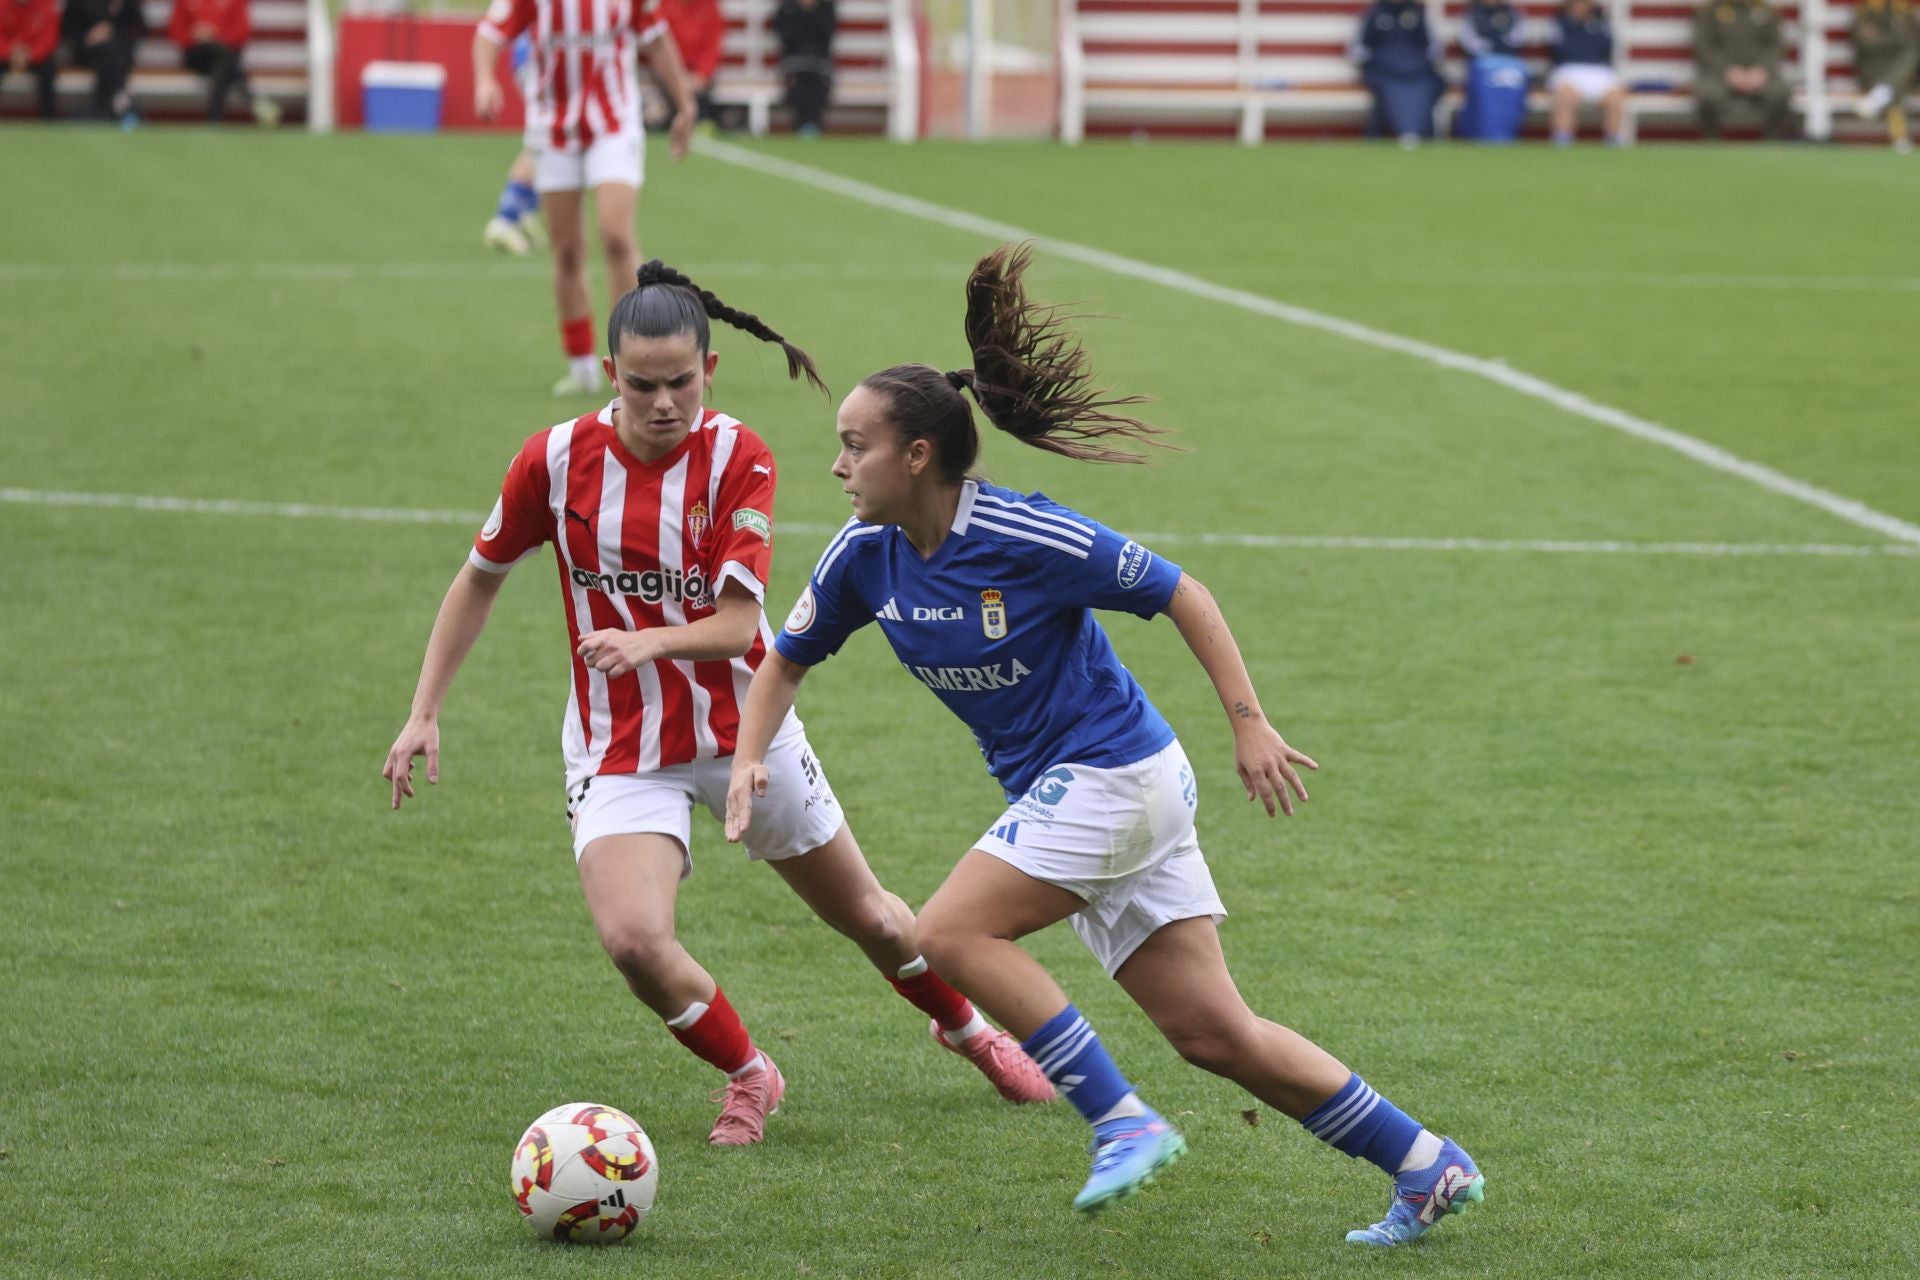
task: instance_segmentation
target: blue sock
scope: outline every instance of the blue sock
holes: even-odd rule
[[[1024,1050],[1037,1063],[1056,1088],[1091,1123],[1101,1117],[1132,1092],[1132,1086],[1118,1070],[1094,1031],[1071,1003],[1021,1044]]]
[[[515,181],[509,181],[502,192],[497,210],[497,216],[511,223],[516,223],[525,215],[538,210],[538,194],[528,185]]]
[[[1366,1158],[1393,1177],[1422,1130],[1422,1126],[1368,1086],[1359,1075],[1353,1073],[1345,1086],[1300,1122],[1309,1132],[1351,1157]]]

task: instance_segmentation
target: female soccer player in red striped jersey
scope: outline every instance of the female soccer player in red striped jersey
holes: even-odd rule
[[[439,780],[439,707],[512,565],[552,543],[573,652],[572,685],[563,725],[567,802],[580,878],[602,944],[636,996],[664,1019],[683,1045],[730,1077],[711,1142],[735,1146],[759,1140],[786,1087],[778,1067],[757,1048],[714,978],[675,940],[674,913],[678,881],[691,873],[690,816],[696,802],[722,817],[742,699],[773,638],[761,611],[771,556],[775,461],[761,438],[736,420],[702,405],[720,356],[710,349],[710,316],[783,348],[791,374],[821,385],[810,358],[754,316],[735,310],[655,260],[613,310],[605,370],[620,392],[605,408],[533,435],[513,459],[497,502],[436,617],[410,715],[385,761],[395,809],[412,794],[413,760],[425,756],[429,783]],[[1055,1095],[1043,1074],[1006,1033],[994,1029],[919,957],[911,909],[877,883],[795,718],[788,716],[775,735],[765,763],[789,802],[763,809],[748,855],[768,862],[820,918],[854,941],[906,999],[931,1016],[935,1041],[969,1059],[1012,1101],[1042,1101]]]
[[[476,114],[491,120],[505,100],[495,71],[501,51],[523,32],[532,37],[527,79],[534,93],[527,104],[528,118],[545,126],[535,162],[534,188],[545,205],[557,311],[569,370],[554,388],[556,394],[599,393],[605,389],[594,347],[591,297],[585,271],[584,193],[594,192],[597,228],[611,297],[617,302],[639,265],[639,247],[633,230],[638,188],[642,185],[644,144],[634,50],[637,44],[673,105],[670,151],[676,160],[686,154],[697,112],[682,62],[655,0],[493,0],[472,44]]]
[[[1026,249],[1003,247],[979,261],[967,283],[965,329],[974,367],[945,373],[926,364],[900,365],[868,376],[840,406],[835,474],[852,501],[853,517],[830,544],[752,684],[739,730],[727,811],[728,838],[748,835],[787,800],[762,757],[808,669],[835,653],[854,630],[877,622],[898,659],[971,729],[1010,806],[963,857],[921,912],[921,942],[946,973],[1006,1025],[1093,1128],[1092,1170],[1073,1207],[1091,1211],[1133,1194],[1186,1151],[1183,1135],[1137,1096],[1088,1022],[1018,939],[1064,919],[1187,1061],[1231,1080],[1347,1155],[1369,1160],[1395,1179],[1386,1218],[1347,1235],[1349,1242],[1391,1248],[1484,1198],[1484,1178],[1460,1146],[1425,1129],[1315,1043],[1250,1011],[1227,968],[1215,927],[1225,913],[1195,833],[1198,781],[1173,731],[1116,655],[1092,609],[1170,617],[1218,693],[1233,731],[1236,766],[1247,798],[1288,814],[1307,795],[1295,766],[1318,767],[1268,723],[1236,643],[1208,589],[1134,541],[1040,494],[1017,493],[973,476],[980,441],[965,394],[970,392],[993,426],[1034,447],[1087,461],[1140,462],[1105,438],[1148,439],[1154,429],[1109,411],[1123,404],[1092,385],[1085,354],[1059,312],[1025,297]]]

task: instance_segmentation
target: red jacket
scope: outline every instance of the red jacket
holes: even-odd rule
[[[697,78],[711,81],[722,60],[726,25],[717,0],[662,0],[659,11],[666,21],[688,71]]]
[[[174,0],[168,31],[169,38],[185,49],[199,42],[194,33],[194,27],[204,24],[214,29],[218,43],[234,48],[243,48],[250,36],[249,0]]]
[[[17,46],[25,45],[29,64],[37,64],[52,56],[57,46],[60,30],[60,17],[57,0],[0,0],[0,63],[9,62]]]

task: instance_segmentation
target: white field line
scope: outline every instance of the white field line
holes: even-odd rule
[[[1376,537],[1152,532],[1131,535],[1150,546],[1444,552],[1699,556],[1772,556],[1863,558],[1886,556],[1920,558],[1920,547],[1902,544],[1787,544]],[[476,528],[486,519],[486,512],[406,508],[360,507],[222,499],[0,488],[0,504],[89,508],[111,508],[175,513],[380,523],[447,524]],[[825,537],[840,526],[781,521],[778,526],[783,533]]]
[[[1593,400],[1491,359],[1476,357],[1216,283],[1185,273],[935,204],[804,165],[752,152],[731,144],[702,140],[696,144],[701,153],[726,163],[778,177],[901,214],[1002,241],[1030,240],[1048,253],[1250,312],[1419,359],[1433,365],[1478,377],[1593,422],[1668,449],[1708,467],[1817,508],[1852,524],[1920,547],[1920,526],[1740,457],[1714,445]]]
[[[551,268],[542,260],[460,263],[159,263],[69,264],[0,262],[0,283],[88,280],[117,283],[250,281],[284,283],[342,283],[519,280],[546,280]],[[804,277],[826,279],[857,278],[953,278],[969,269],[970,263],[957,260],[949,264],[923,263],[907,266],[717,261],[692,264],[695,269],[710,275]]]
[[[0,262],[0,283],[83,280],[119,283],[229,281],[342,283],[546,279],[550,270],[544,259],[519,261],[452,263],[148,263],[80,264]],[[1262,274],[1292,282],[1361,281],[1378,284],[1489,285],[1646,289],[1920,293],[1920,277],[1827,276],[1782,274],[1621,273],[1596,271],[1295,269],[1282,267]],[[951,263],[900,266],[797,262],[717,261],[697,263],[698,270],[715,275],[838,278],[951,278],[972,264],[957,260]]]

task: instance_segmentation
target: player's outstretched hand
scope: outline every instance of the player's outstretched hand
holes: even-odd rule
[[[726,804],[725,832],[728,842],[738,843],[750,825],[753,799],[766,796],[768,781],[768,771],[762,763],[741,761],[736,757],[731,775]]]
[[[645,632],[636,632],[615,628],[595,630],[583,637],[579,643],[577,651],[581,659],[590,667],[611,676],[624,675],[653,660],[652,643]]]
[[[670,156],[675,161],[681,160],[689,151],[696,123],[696,111],[683,109],[675,112],[670,123]]]
[[[1236,735],[1236,765],[1249,801],[1259,798],[1271,818],[1281,811],[1292,816],[1294,794],[1303,803],[1309,798],[1295,765],[1317,770],[1317,762],[1288,745],[1274,728],[1264,721],[1249,725]]]
[[[412,798],[415,794],[412,784],[413,759],[425,756],[428,782],[437,786],[439,767],[439,743],[437,721],[410,718],[390,749],[382,774],[392,783],[392,809],[400,809],[403,798]]]

